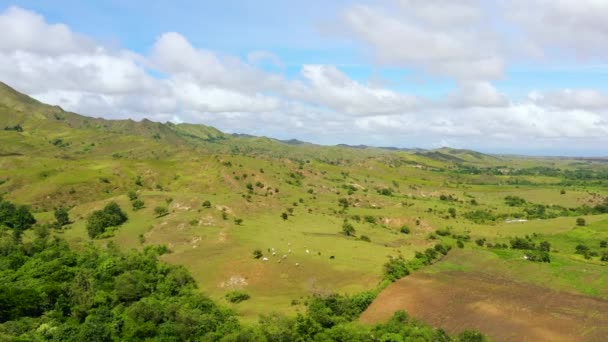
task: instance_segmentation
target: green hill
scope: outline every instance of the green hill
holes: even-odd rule
[[[435,263],[435,272],[475,272],[531,284],[553,291],[566,291],[602,300],[608,299],[608,274],[599,241],[607,239],[608,168],[604,160],[494,156],[471,151],[446,148],[430,151],[352,146],[324,146],[292,140],[282,141],[266,137],[226,134],[210,126],[92,118],[41,103],[0,83],[0,195],[7,201],[30,206],[39,225],[54,223],[54,208],[69,208],[70,225],[52,229],[52,235],[64,237],[74,250],[85,250],[90,243],[101,248],[114,245],[124,251],[164,244],[170,252],[161,256],[161,260],[188,268],[202,292],[234,310],[246,322],[258,321],[258,316],[276,311],[292,316],[304,312],[311,296],[324,296],[331,293],[352,294],[370,291],[372,297],[391,281]],[[86,220],[109,203],[116,202],[125,212],[129,220],[91,239]],[[514,237],[521,237],[537,246],[545,240],[551,244],[550,263],[536,263],[523,258],[531,251],[508,247]],[[251,298],[240,303],[227,302],[225,295],[236,290],[246,292]],[[462,250],[466,258],[441,258],[449,250]],[[579,244],[589,245],[585,253],[576,250]],[[576,226],[578,218],[584,218],[586,226]]]

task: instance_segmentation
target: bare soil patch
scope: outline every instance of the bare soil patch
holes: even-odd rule
[[[455,333],[468,329],[477,329],[496,341],[606,341],[608,334],[608,301],[596,298],[552,290],[534,285],[496,278],[482,273],[469,273],[457,271],[432,274],[416,273],[394,283],[384,290],[363,314],[360,319],[363,323],[374,323],[387,320],[396,310],[404,310],[415,318],[435,326],[440,327],[451,333]]]

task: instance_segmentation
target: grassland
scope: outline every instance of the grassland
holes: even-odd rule
[[[608,240],[608,216],[592,209],[607,202],[608,163],[600,159],[538,158],[486,155],[471,151],[444,148],[432,151],[317,146],[313,144],[292,144],[261,137],[232,136],[206,126],[94,119],[47,106],[0,84],[0,128],[20,126],[22,130],[0,130],[0,195],[17,203],[31,205],[39,222],[53,222],[53,208],[67,206],[73,223],[53,233],[64,236],[76,249],[91,242],[102,246],[112,242],[124,249],[142,249],[145,245],[166,244],[172,252],[164,256],[167,262],[186,266],[196,279],[201,290],[220,301],[233,289],[244,289],[252,298],[237,304],[227,303],[246,320],[256,320],[259,314],[274,312],[292,314],[303,310],[308,295],[328,293],[354,293],[377,287],[382,280],[382,266],[391,257],[403,256],[406,260],[441,241],[454,247],[450,255],[432,266],[417,271],[428,276],[452,272],[475,273],[603,301],[608,300],[608,262],[602,261],[601,241]],[[87,234],[86,217],[113,200],[127,212],[129,220],[106,237],[92,240]],[[551,264],[527,261],[522,250],[492,247],[528,235],[536,244],[546,240],[551,246]],[[126,193],[133,190],[145,204],[144,209],[134,210]],[[505,200],[508,195],[522,198],[526,204],[510,207]],[[353,237],[341,233],[345,220],[356,229]],[[160,205],[168,208],[168,214],[158,218],[153,210]],[[586,255],[576,254],[576,246],[583,244],[592,250]],[[468,236],[462,249],[455,247],[462,236]],[[253,258],[254,249],[262,250],[263,258]],[[575,225],[578,217],[586,219],[586,226]],[[401,232],[402,226],[409,226],[409,235]],[[525,221],[508,223],[515,217]],[[474,242],[484,238],[483,246]]]

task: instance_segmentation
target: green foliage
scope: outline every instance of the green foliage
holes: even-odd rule
[[[400,229],[400,232],[404,234],[410,234],[411,230],[410,229],[407,225],[403,225]]]
[[[510,241],[511,247],[513,249],[531,250],[536,248],[534,243],[531,239],[527,238],[516,237]]]
[[[202,204],[202,207],[207,208],[211,208],[212,206],[211,202],[209,200],[205,200]]]
[[[285,212],[284,211],[281,215],[281,216],[283,220],[287,220],[289,218],[289,214]]]
[[[253,256],[255,259],[259,259],[263,257],[263,254],[261,250],[259,249],[255,249],[253,252]]]
[[[453,218],[457,217],[456,216],[456,209],[452,207],[451,206],[448,210],[449,215]]]
[[[375,216],[367,215],[363,218],[365,222],[369,223],[374,225],[377,224],[377,218]]]
[[[583,218],[577,218],[576,221],[576,225],[579,226],[585,226],[586,224],[586,220]]]
[[[54,215],[57,225],[61,227],[66,225],[70,223],[69,214],[69,212],[67,208],[63,207],[56,207],[54,211]]]
[[[238,225],[242,225],[243,221],[243,219],[239,218],[235,218],[234,221],[235,224]]]
[[[138,199],[138,196],[136,192],[134,191],[129,191],[127,194],[127,195],[130,200],[130,201],[134,201],[134,200]]]
[[[18,237],[26,230],[32,227],[36,223],[35,219],[30,211],[29,207],[21,205],[16,205],[8,201],[5,201],[0,198],[0,226],[4,225],[5,226],[11,228]]]
[[[539,262],[544,262],[549,263],[551,262],[550,255],[548,251],[540,250],[530,250],[525,253],[526,259],[530,261]]]
[[[122,224],[127,221],[128,217],[122,210],[118,204],[114,202],[109,202],[102,210],[94,211],[87,219],[87,232],[91,238],[96,238],[105,232],[107,228],[120,226]]]
[[[505,204],[512,207],[517,207],[525,205],[527,203],[526,200],[520,197],[516,196],[507,196],[503,199],[505,200]]]
[[[367,242],[371,242],[371,239],[366,235],[361,235],[359,238],[359,240]]]
[[[599,244],[600,248],[604,248],[608,247],[608,241],[606,240],[601,240]]]
[[[147,247],[143,252],[121,253],[112,248],[105,250],[90,248],[80,253],[73,252],[63,240],[45,238],[36,240],[25,255],[26,245],[17,244],[10,255],[0,257],[2,265],[11,255],[21,255],[22,262],[12,269],[0,268],[0,317],[3,322],[12,321],[0,326],[0,336],[8,337],[12,340],[97,341],[178,340],[219,340],[222,336],[240,333],[242,328],[232,313],[221,308],[198,292],[193,279],[184,268],[160,263],[156,249]],[[22,325],[22,329],[12,330],[18,324]]]
[[[141,209],[144,208],[145,204],[145,202],[144,201],[140,199],[137,199],[131,202],[133,209],[134,210],[136,211]]]
[[[383,269],[384,278],[389,280],[389,281],[393,282],[401,278],[410,274],[407,263],[404,258],[400,256],[396,258],[390,258],[390,260],[384,264]]]
[[[168,207],[164,206],[157,206],[156,208],[155,206],[154,212],[157,218],[165,216],[169,214],[169,212]]]
[[[232,291],[226,294],[225,297],[229,302],[234,303],[239,303],[246,300],[250,299],[250,295],[244,291],[236,290],[237,291]]]
[[[356,232],[356,231],[353,225],[345,221],[342,227],[342,232],[347,236],[354,236]]]
[[[377,190],[378,194],[385,196],[392,196],[394,191],[390,188],[381,188]]]
[[[496,221],[497,217],[493,215],[491,211],[487,210],[477,210],[469,212],[468,212],[463,215],[465,218],[470,220],[476,223],[481,224],[488,222],[492,222]]]
[[[464,248],[464,244],[462,240],[457,240],[457,242],[456,243],[458,248]]]
[[[23,132],[23,127],[19,124],[17,124],[13,126],[5,126],[4,129],[6,131],[10,131]]]

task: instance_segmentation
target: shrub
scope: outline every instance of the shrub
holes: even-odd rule
[[[142,209],[145,205],[144,201],[140,200],[141,199],[137,199],[132,202],[132,204],[133,210],[137,210],[135,211]]]
[[[209,200],[205,200],[202,204],[202,207],[207,208],[211,208],[211,206],[212,206],[210,201]]]
[[[452,207],[448,209],[448,212],[451,217],[454,218],[456,217],[456,209]]]
[[[550,255],[548,251],[536,250],[532,250],[525,253],[527,260],[537,262],[544,262],[549,263],[551,262],[550,257]]]
[[[583,218],[577,218],[576,221],[576,225],[579,226],[585,226],[586,224],[586,220]]]
[[[371,242],[371,240],[368,236],[364,235],[361,235],[359,239],[362,241],[369,242]]]
[[[376,224],[377,222],[377,221],[376,217],[368,215],[364,217],[364,221],[371,224]]]
[[[478,246],[484,246],[484,245],[486,241],[486,239],[485,238],[481,238],[479,239],[478,239],[475,241]]]
[[[392,282],[410,274],[406,261],[400,256],[396,258],[391,258],[388,262],[384,264],[383,268],[384,272],[384,277]]]
[[[462,240],[457,240],[457,247],[460,248],[464,248],[464,244]]]
[[[606,240],[601,240],[599,246],[600,244],[600,248],[604,248],[608,247],[608,241]]]
[[[240,218],[236,218],[235,217],[234,222],[236,225],[241,225],[243,221],[244,220]]]
[[[523,206],[525,203],[526,205],[526,200],[520,197],[516,196],[507,196],[503,199],[505,200],[505,204],[512,207],[521,206]]]
[[[157,218],[160,217],[167,215],[168,215],[169,211],[167,207],[165,206],[157,206],[156,208],[155,206],[154,212]]]
[[[229,302],[234,303],[239,303],[246,300],[250,299],[250,295],[243,291],[233,291],[226,294],[225,297]]]
[[[131,201],[133,201],[139,198],[138,197],[138,196],[136,192],[134,191],[129,191],[127,195]]]
[[[68,209],[64,207],[59,207],[54,210],[54,216],[56,220],[58,226],[62,226],[66,225],[70,223]]]
[[[87,231],[90,237],[94,238],[104,233],[108,227],[115,227],[120,225],[127,221],[128,218],[117,203],[111,202],[105,206],[102,210],[95,211],[87,218]]]
[[[528,239],[517,237],[510,241],[511,247],[513,249],[521,249],[528,250],[535,249],[535,244]]]
[[[410,228],[406,225],[405,225],[400,228],[400,232],[404,234],[410,234]]]
[[[450,231],[447,227],[446,229],[440,230],[436,230],[435,233],[440,236],[448,236],[450,235]]]
[[[263,254],[261,250],[260,249],[256,249],[253,251],[253,255],[255,259],[259,259],[263,257]]]
[[[354,236],[356,232],[356,231],[352,224],[345,222],[342,227],[342,231],[345,235],[350,236]]]

